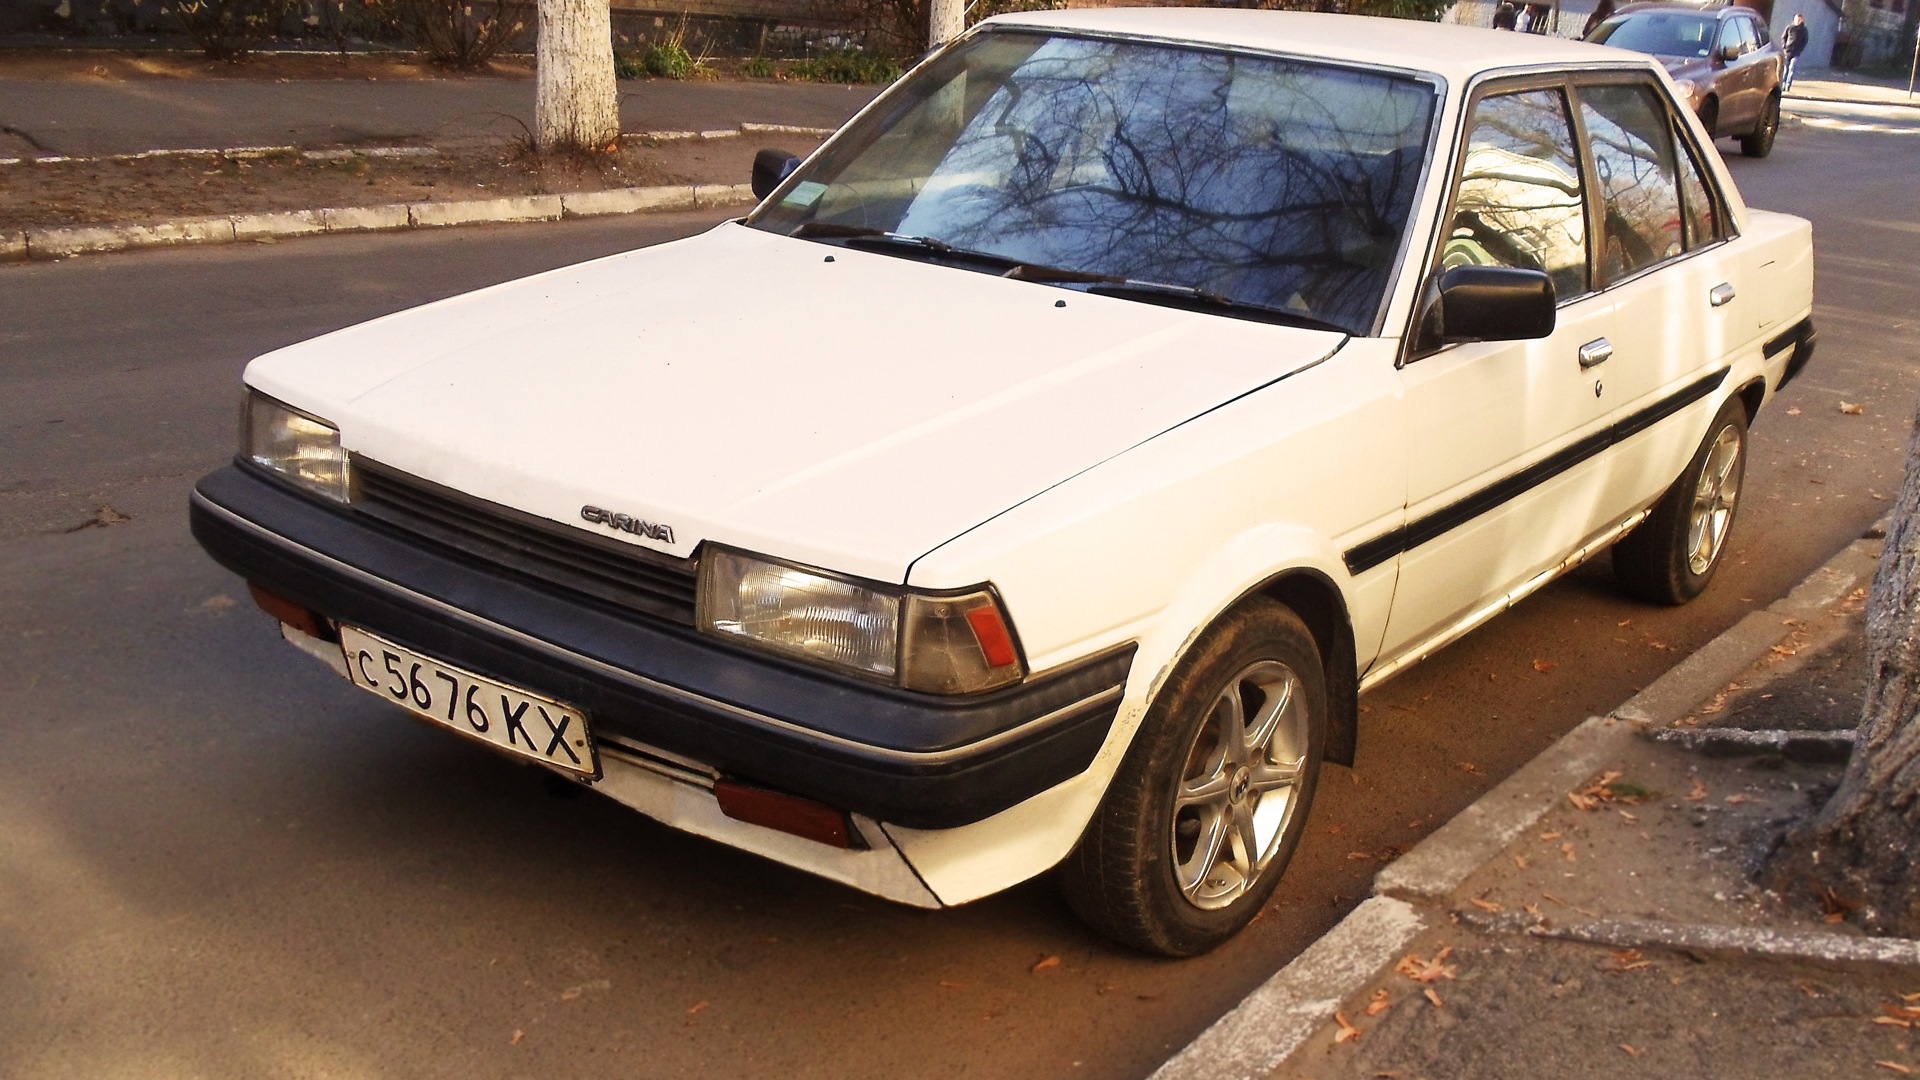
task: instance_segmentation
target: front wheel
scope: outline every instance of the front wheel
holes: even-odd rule
[[[1650,517],[1615,545],[1612,558],[1616,579],[1628,593],[1656,603],[1683,604],[1703,592],[1723,559],[1743,480],[1748,417],[1738,398],[1729,400],[1714,419],[1707,436],[1681,476],[1655,506]]]
[[[1300,838],[1318,778],[1327,725],[1327,691],[1319,650],[1309,629],[1290,609],[1270,599],[1254,598],[1237,607],[1204,633],[1162,688],[1085,834],[1060,870],[1059,881],[1068,903],[1085,922],[1111,939],[1145,952],[1174,957],[1197,955],[1226,940],[1250,922],[1271,895]]]
[[[1761,116],[1754,131],[1739,140],[1742,152],[1746,157],[1763,158],[1769,155],[1774,146],[1780,121],[1781,104],[1779,94],[1772,95],[1763,108]]]

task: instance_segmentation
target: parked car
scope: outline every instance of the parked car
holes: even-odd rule
[[[1736,137],[1745,156],[1763,158],[1771,152],[1779,127],[1785,55],[1772,39],[1762,13],[1744,6],[1711,6],[1666,2],[1632,4],[1621,7],[1586,37],[1590,42],[1657,55],[1672,77],[1675,85],[1712,137]]]
[[[1324,762],[1353,762],[1361,695],[1600,551],[1631,593],[1676,604],[1703,590],[1727,555],[1753,418],[1811,355],[1811,234],[1805,220],[1748,208],[1651,58],[1591,45],[1442,25],[1269,10],[1044,11],[988,19],[884,93],[802,164],[768,154],[758,208],[692,238],[568,267],[400,313],[268,354],[247,366],[242,448],[192,494],[192,529],[207,551],[247,580],[288,641],[416,717],[587,785],[661,821],[909,905],[960,905],[1054,869],[1073,909],[1113,939],[1162,955],[1196,954],[1244,927],[1267,899],[1300,838]]]

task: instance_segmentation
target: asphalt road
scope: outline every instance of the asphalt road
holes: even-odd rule
[[[91,156],[169,149],[249,146],[396,145],[524,136],[533,122],[534,89],[531,79],[471,78],[407,82],[391,81],[142,80],[85,82],[0,79],[0,156],[48,154]],[[878,87],[800,83],[645,81],[619,83],[623,132],[730,129],[743,122],[834,128],[874,97]]]
[[[344,324],[503,278],[684,233],[706,220],[682,216],[174,251],[0,267],[0,974],[0,1077],[349,1076],[1141,1077],[1357,903],[1374,871],[1585,717],[1607,709],[1860,534],[1889,504],[1915,399],[1920,273],[1910,258],[1920,218],[1911,195],[1920,141],[1884,132],[1830,131],[1796,124],[1770,160],[1732,164],[1752,203],[1812,216],[1818,233],[1820,355],[1760,419],[1731,561],[1706,597],[1683,609],[1653,609],[1616,596],[1602,558],[1367,698],[1358,769],[1331,771],[1304,846],[1270,910],[1244,935],[1208,957],[1173,964],[1120,953],[1078,927],[1043,880],[952,912],[901,909],[657,826],[599,798],[555,800],[537,776],[417,723],[296,655],[186,535],[183,498],[193,479],[231,454],[238,373],[250,355]]]

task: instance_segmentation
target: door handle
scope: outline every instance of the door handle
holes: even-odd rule
[[[1582,369],[1590,369],[1608,360],[1613,355],[1613,347],[1608,339],[1603,337],[1581,346],[1578,351],[1579,362]]]
[[[1710,292],[1710,305],[1716,308],[1724,306],[1732,301],[1736,295],[1734,287],[1729,283],[1723,283],[1714,287]]]

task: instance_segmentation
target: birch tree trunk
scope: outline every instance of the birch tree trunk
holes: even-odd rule
[[[1844,903],[1860,905],[1854,919],[1871,929],[1906,937],[1920,937],[1920,723],[1915,720],[1920,711],[1920,417],[1916,417],[1903,483],[1868,602],[1866,618],[1869,683],[1855,746],[1840,786],[1812,821],[1787,833],[1768,868],[1774,889],[1790,894],[1823,887]]]
[[[538,39],[536,57],[535,145],[541,152],[556,150],[601,151],[613,145],[620,131],[612,47],[609,0],[538,0]]]
[[[929,25],[928,42],[930,48],[936,48],[959,36],[965,30],[965,0],[928,0]]]

